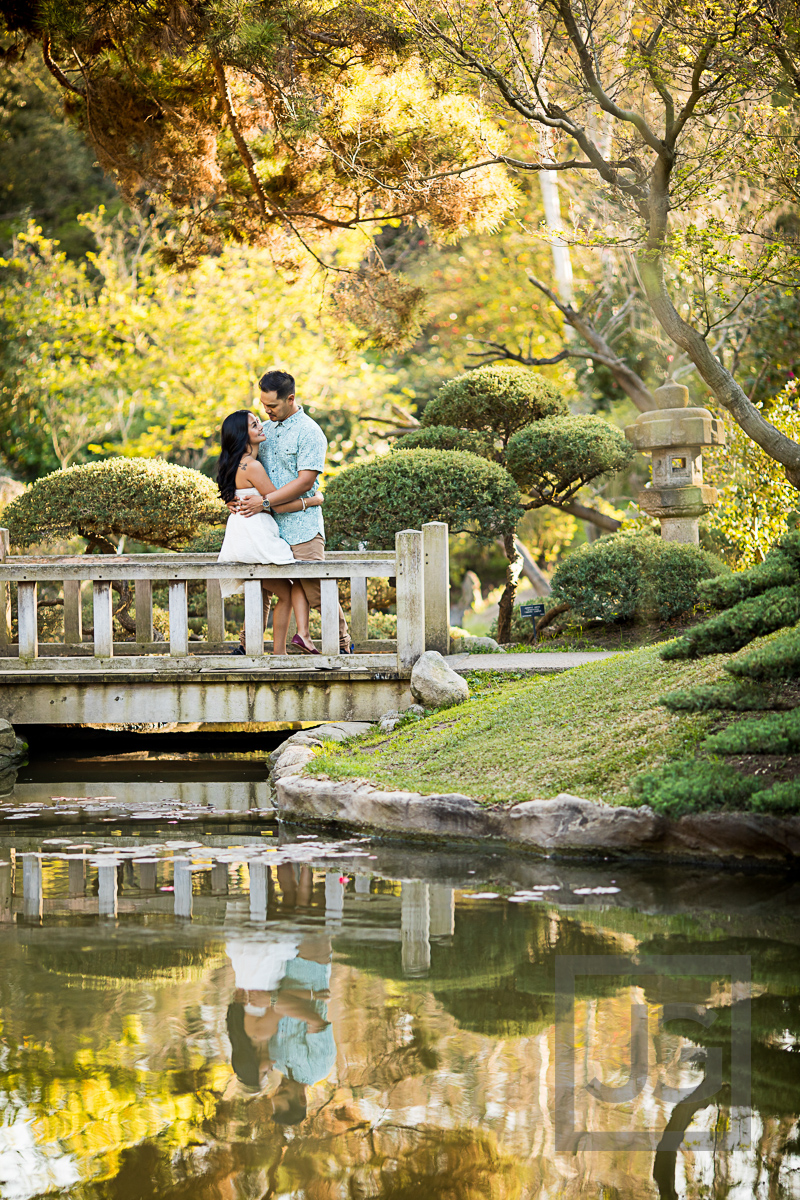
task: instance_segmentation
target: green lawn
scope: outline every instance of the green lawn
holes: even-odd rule
[[[511,681],[474,675],[469,684],[476,689],[468,702],[398,729],[392,734],[371,733],[353,742],[322,749],[307,769],[309,775],[325,774],[337,779],[366,778],[378,784],[424,792],[462,792],[484,803],[510,804],[533,798],[550,798],[565,790],[592,799],[624,804],[630,799],[629,784],[633,777],[670,757],[690,755],[719,714],[672,715],[658,703],[659,697],[673,689],[719,680],[728,654],[688,663],[664,663],[658,657],[661,646],[649,646],[571,670],[561,675]]]

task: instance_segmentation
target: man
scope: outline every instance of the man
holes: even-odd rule
[[[257,496],[246,497],[234,503],[236,511],[250,517],[274,504],[312,495],[318,490],[320,473],[324,470],[327,440],[322,430],[296,402],[294,377],[283,370],[270,370],[260,380],[260,402],[268,418],[264,425],[265,440],[259,447],[258,456],[270,479],[278,490],[270,495],[268,502]],[[325,534],[321,506],[284,514],[273,512],[282,537],[289,543],[297,561],[324,561]],[[303,578],[302,585],[311,608],[320,610],[320,580]],[[339,651],[348,655],[351,651],[350,636],[343,612],[339,605]],[[262,580],[262,588],[267,599],[272,595],[272,581]]]

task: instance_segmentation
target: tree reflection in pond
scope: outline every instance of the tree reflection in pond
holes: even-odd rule
[[[606,909],[470,899],[438,882],[353,879],[310,863],[257,868],[250,863],[250,888],[264,885],[260,900],[236,887],[218,893],[197,881],[191,922],[144,895],[110,921],[76,900],[48,865],[41,923],[25,919],[20,881],[15,880],[10,916],[0,927],[2,1036],[0,1059],[0,1189],[4,1200],[28,1200],[56,1191],[74,1200],[239,1200],[291,1197],[300,1200],[542,1200],[546,1197],[733,1197],[797,1195],[800,1019],[796,910],[790,903],[765,939],[762,920],[727,904],[725,911],[643,913],[619,900]],[[730,1119],[727,1088],[695,1109],[658,1099],[659,1081],[691,1091],[703,1076],[701,1064],[680,1062],[682,1049],[722,1049],[724,1084],[730,1083],[729,1017],[739,998],[711,977],[701,997],[718,1018],[710,1028],[655,1020],[665,994],[634,970],[644,954],[750,955],[753,969],[753,1139],[749,1150],[696,1154],[643,1152],[556,1152],[553,1120],[555,969],[559,956],[615,956],[617,973],[581,977],[575,995],[577,1129],[725,1128]],[[616,1087],[627,1075],[632,1002],[647,1006],[651,1081],[625,1105],[602,1104],[585,1086],[595,1076]],[[135,892],[135,863],[126,877],[125,899]]]

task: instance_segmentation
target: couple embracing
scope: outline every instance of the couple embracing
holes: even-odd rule
[[[221,497],[231,511],[219,557],[219,562],[277,564],[324,560],[325,536],[318,482],[325,465],[327,440],[322,430],[296,401],[294,377],[282,370],[270,370],[260,380],[260,402],[268,419],[263,424],[252,412],[243,409],[230,415],[223,421],[217,481]],[[295,613],[298,631],[290,643],[302,653],[319,654],[309,635],[309,610],[320,608],[320,580],[304,579],[298,582],[286,579],[261,581],[265,598],[278,597],[273,616],[273,653],[286,654],[286,640],[291,613]],[[340,605],[339,610],[339,653],[351,653],[349,631]],[[243,591],[243,579],[221,579],[222,597]],[[240,644],[232,653],[246,653]]]

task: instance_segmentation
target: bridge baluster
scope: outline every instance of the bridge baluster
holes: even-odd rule
[[[37,582],[23,581],[18,581],[18,619],[19,657],[31,659],[38,657],[37,592]]]
[[[322,579],[320,583],[321,591],[321,649],[323,655],[336,656],[339,652],[338,597],[338,584],[336,579]]]
[[[396,533],[397,627],[397,649],[398,671],[408,676],[414,664],[425,650],[424,582],[422,544],[422,533],[415,530],[407,530]]]
[[[5,581],[0,581],[0,647],[7,647],[11,642],[11,592],[10,585]],[[4,562],[10,551],[9,531],[5,528],[0,528],[0,563]]]
[[[154,639],[153,625],[152,580],[138,577],[135,581],[135,608],[136,640],[137,644],[151,644]]]
[[[113,640],[113,623],[112,590],[110,581],[97,580],[93,582],[93,605],[94,653],[97,658],[112,658],[114,653]]]
[[[207,608],[207,643],[224,643],[225,639],[224,608],[224,603],[220,588],[219,580],[209,578],[206,582]]]
[[[351,594],[350,629],[353,642],[357,644],[368,640],[368,612],[367,577],[355,577],[351,577]]]
[[[185,580],[169,581],[169,619],[170,653],[171,657],[184,657],[188,655],[188,595],[187,584]]]
[[[264,654],[263,639],[263,594],[259,578],[244,581],[245,637],[245,650],[247,655],[260,656]]]
[[[424,581],[425,649],[438,651],[443,655],[449,654],[450,629],[449,624],[449,562],[448,525],[442,521],[423,524]]]
[[[82,643],[83,632],[82,627],[81,580],[65,580],[63,584],[64,602],[63,614],[64,642],[68,645],[78,645]]]

